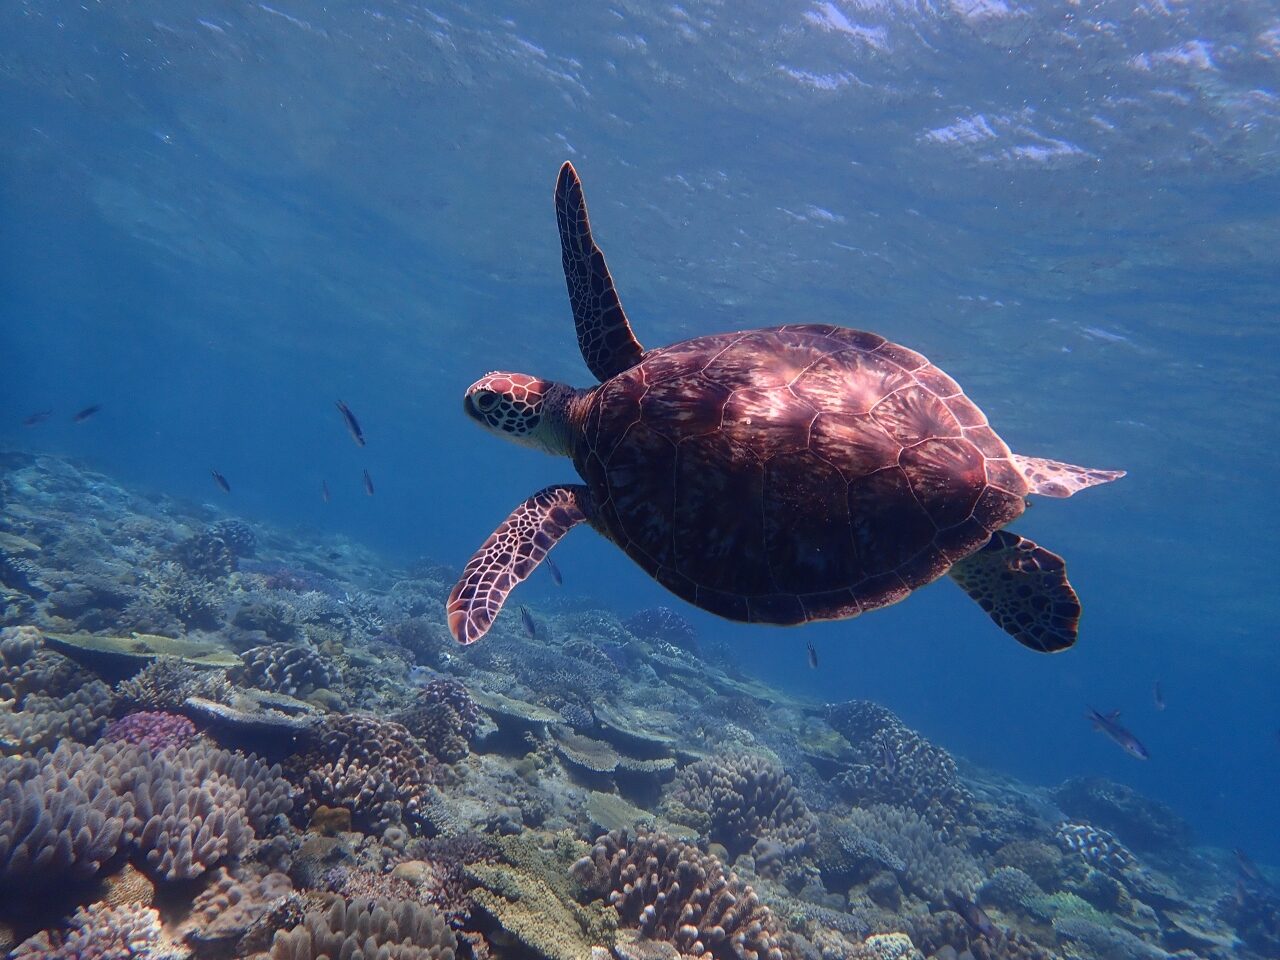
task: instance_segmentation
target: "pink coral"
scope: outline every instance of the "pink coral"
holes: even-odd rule
[[[130,744],[143,746],[153,750],[162,750],[170,747],[179,748],[186,746],[196,735],[195,724],[187,717],[163,711],[142,711],[129,714],[109,724],[103,736],[107,741],[120,741]]]

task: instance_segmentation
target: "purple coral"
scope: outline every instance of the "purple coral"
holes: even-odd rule
[[[180,748],[186,746],[197,735],[194,723],[187,717],[163,711],[139,711],[127,715],[111,722],[104,733],[103,739],[141,746],[157,751],[169,748]]]

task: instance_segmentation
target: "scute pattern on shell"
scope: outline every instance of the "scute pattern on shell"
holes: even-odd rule
[[[873,334],[826,325],[792,325],[765,330],[705,337],[648,352],[640,363],[603,384],[593,398],[573,459],[594,495],[594,522],[649,574],[686,600],[729,619],[778,623],[849,617],[896,601],[941,575],[1023,511],[1026,486],[1005,445],[955,383],[920,355]]]

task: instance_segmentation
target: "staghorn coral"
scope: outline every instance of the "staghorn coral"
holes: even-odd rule
[[[827,719],[832,728],[844,736],[853,748],[854,763],[836,782],[856,804],[887,803],[910,806],[937,828],[952,833],[974,821],[974,800],[971,793],[959,781],[956,763],[947,751],[933,744],[903,724],[890,710],[869,701],[856,700],[827,706]]]
[[[0,760],[0,886],[37,886],[64,877],[83,880],[97,875],[105,865],[130,852],[139,855],[152,875],[165,880],[194,878],[222,860],[239,856],[273,816],[287,811],[292,803],[288,785],[257,759],[201,745],[160,753],[124,743],[104,743],[90,747],[68,744],[32,758]]]
[[[170,941],[162,932],[157,911],[148,907],[134,905],[114,906],[96,903],[76,910],[67,930],[42,932],[21,943],[11,954],[11,960],[181,960],[189,955],[188,951]]]
[[[240,654],[243,665],[227,672],[230,679],[249,686],[294,697],[305,696],[318,688],[327,688],[337,680],[337,674],[313,648],[307,646],[278,643],[273,643],[250,648]]]
[[[309,816],[319,804],[350,808],[356,825],[376,832],[396,823],[419,824],[425,812],[435,775],[435,761],[402,724],[362,715],[342,715],[322,721],[310,730],[311,749],[290,759],[288,769],[301,786],[302,810]]]
[[[164,561],[144,568],[141,573],[139,596],[126,607],[126,614],[146,607],[157,608],[171,614],[187,627],[213,628],[219,625],[222,608],[226,598],[222,588],[213,581],[191,574],[177,561]]]
[[[867,808],[855,808],[846,818],[853,829],[887,849],[906,866],[902,876],[905,883],[932,905],[942,907],[948,906],[951,892],[970,898],[983,879],[982,869],[964,850],[948,843],[944,834],[936,830],[920,815],[908,808],[877,804]]]
[[[479,709],[463,685],[456,680],[441,678],[430,681],[416,696],[412,705],[395,715],[393,719],[403,725],[422,742],[434,757],[444,763],[453,763],[466,757],[469,752],[469,742],[479,724]]]
[[[384,899],[375,900],[335,898],[327,909],[307,911],[301,923],[289,931],[276,933],[270,952],[271,960],[319,960],[323,957],[376,960],[453,960],[457,944],[456,937],[434,909],[410,902]]]
[[[792,955],[783,942],[777,921],[750,886],[743,886],[716,858],[663,833],[617,831],[599,837],[591,853],[574,864],[573,873],[591,896],[602,897],[617,910],[620,922],[638,927],[647,938],[672,942],[681,953],[713,960],[788,960]]]
[[[143,711],[131,713],[110,723],[102,735],[104,740],[144,746],[153,750],[160,750],[172,747],[179,748],[187,745],[195,737],[196,731],[194,723],[184,716],[161,711]]]
[[[817,823],[789,777],[781,767],[760,756],[740,755],[703,760],[684,768],[677,777],[671,797],[683,807],[703,814],[709,821],[708,833],[711,840],[723,844],[733,857],[749,850],[756,843],[767,840],[780,845],[787,855],[802,852],[815,840]]]

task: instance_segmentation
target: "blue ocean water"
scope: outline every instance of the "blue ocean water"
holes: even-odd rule
[[[1274,3],[834,0],[762,3],[197,3],[72,4],[20,0],[0,7],[0,445],[76,456],[131,485],[211,502],[249,518],[345,534],[402,559],[424,555],[459,566],[511,507],[541,485],[573,479],[571,465],[482,435],[460,412],[461,391],[486,370],[512,368],[587,386],[564,294],[550,193],[558,164],[571,158],[584,178],[595,229],[641,341],[652,346],[713,332],[808,320],[874,330],[922,352],[958,379],[1015,451],[1130,471],[1125,480],[1064,502],[1040,500],[1016,528],[1066,557],[1086,609],[1079,646],[1060,657],[1034,656],[1002,634],[955,588],[939,582],[898,606],[851,622],[784,630],[728,624],[681,606],[705,637],[727,644],[743,668],[823,699],[875,698],[954,753],[1038,783],[1099,773],[1172,804],[1207,840],[1280,863],[1273,801],[1280,789],[1277,624],[1276,420],[1280,417],[1280,8]],[[583,529],[556,550],[569,593],[624,612],[670,600],[616,549]],[[1137,762],[1088,729],[1086,706],[1119,710],[1153,755]],[[370,443],[356,449],[332,407],[339,397],[360,414]],[[553,588],[544,576],[521,587],[521,601],[547,602]],[[1151,686],[1160,679],[1169,709],[1155,712]],[[229,478],[230,500],[211,484],[211,467]],[[92,403],[103,410],[79,425],[69,415]],[[22,417],[47,408],[56,415],[29,429]],[[808,670],[804,640],[816,644],[821,669]],[[375,478],[376,497],[362,494],[361,470]]]

